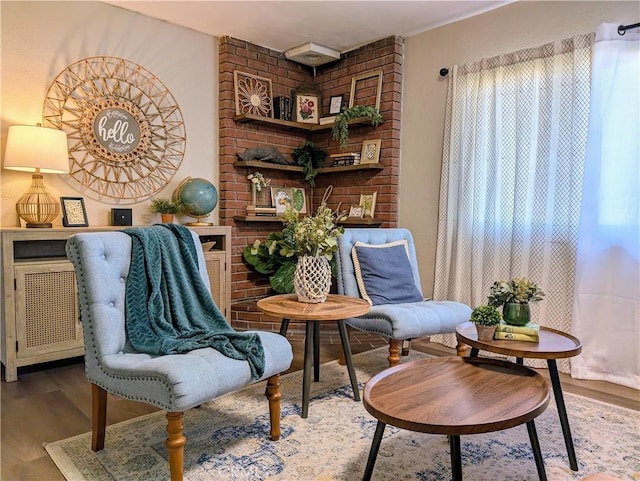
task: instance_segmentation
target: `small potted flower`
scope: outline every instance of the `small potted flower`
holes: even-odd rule
[[[257,205],[257,197],[260,192],[270,184],[270,180],[265,178],[261,172],[255,172],[247,175],[247,179],[251,182],[252,203],[253,207]]]
[[[481,305],[472,310],[470,321],[475,324],[478,335],[478,340],[492,340],[496,329],[502,319],[502,315],[494,306],[488,305]]]
[[[524,277],[520,278],[515,278],[509,281],[496,281],[490,288],[488,299],[489,306],[498,307],[503,306],[503,315],[506,323],[521,326],[530,323],[530,308],[529,304],[542,300],[545,294],[535,283]]]
[[[182,213],[184,208],[183,204],[178,200],[174,200],[163,198],[155,198],[151,200],[150,212],[155,213],[159,213],[161,216],[161,221],[164,223],[168,223],[173,221],[174,215],[178,215]]]

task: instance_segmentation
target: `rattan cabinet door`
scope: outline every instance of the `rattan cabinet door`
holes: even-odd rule
[[[17,345],[17,359],[35,357],[34,362],[42,362],[58,358],[55,353],[83,347],[82,328],[78,313],[75,275],[73,265],[67,261],[35,261],[15,264],[16,333]]]

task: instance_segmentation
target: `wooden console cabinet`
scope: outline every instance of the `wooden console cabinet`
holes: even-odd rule
[[[0,359],[4,367],[4,381],[16,381],[18,367],[84,355],[82,328],[78,313],[75,274],[73,266],[65,254],[66,239],[76,232],[118,231],[118,227],[89,227],[85,228],[61,228],[43,229],[1,228],[2,313]],[[222,313],[230,321],[231,299],[231,227],[213,226],[189,227],[198,234],[202,243],[210,247],[205,253],[205,258],[212,294]]]

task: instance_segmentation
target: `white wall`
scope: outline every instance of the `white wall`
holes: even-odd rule
[[[406,39],[405,48],[400,187],[400,225],[413,231],[418,252],[421,278],[425,295],[431,295],[433,291],[443,130],[447,80],[439,77],[439,69],[526,48],[569,37],[575,34],[593,32],[600,23],[607,22],[628,24],[639,22],[640,12],[637,1],[619,2],[608,1],[586,2],[519,1],[487,13],[435,29]]]
[[[170,91],[178,104],[184,120],[187,140],[183,161],[177,173],[170,182],[157,196],[170,197],[177,185],[187,176],[206,178],[218,186],[217,38],[97,2],[12,2],[2,0],[1,5],[1,145],[3,157],[8,126],[14,124],[35,124],[42,121],[43,102],[50,84],[59,73],[72,63],[93,56],[110,56],[119,57],[140,65],[155,75]],[[90,226],[109,225],[111,207],[133,208],[133,225],[148,224],[160,218],[148,212],[149,201],[119,203],[113,199],[98,201],[78,192],[60,175],[45,174],[45,184],[53,196],[84,197]],[[19,226],[19,221],[15,212],[15,202],[29,187],[31,174],[1,169],[0,174],[0,224],[4,227]],[[206,220],[217,222],[217,211]],[[60,216],[53,224],[61,224]]]

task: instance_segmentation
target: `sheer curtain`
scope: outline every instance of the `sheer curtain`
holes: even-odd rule
[[[454,67],[448,90],[440,200],[434,295],[435,299],[453,299],[475,306],[486,303],[490,285],[496,280],[525,276],[537,282],[547,294],[543,301],[532,305],[533,319],[543,325],[569,332],[574,288],[575,263],[589,104],[592,35],[582,35],[555,43]],[[455,336],[433,336],[433,340],[455,346]],[[559,369],[568,373],[569,364],[561,361]]]
[[[605,24],[598,28],[594,47],[591,102],[577,261],[577,277],[572,326],[572,332],[583,341],[583,353],[571,362],[572,377],[605,380],[640,390],[640,135],[640,30],[631,30],[621,36],[617,32],[617,25]]]

